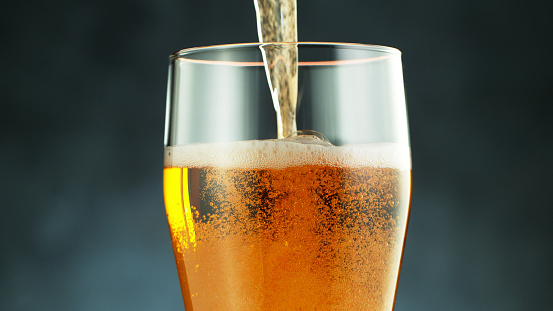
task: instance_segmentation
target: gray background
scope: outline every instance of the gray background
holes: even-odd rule
[[[1,37],[1,106],[0,121],[1,205],[0,310],[183,310],[162,198],[162,147],[168,54],[182,48],[203,45],[257,41],[253,1],[127,0],[39,1],[4,2],[0,11]],[[394,46],[402,50],[413,149],[414,185],[411,217],[396,310],[548,310],[553,281],[551,177],[552,125],[552,67],[553,1],[478,0],[364,1],[299,0],[299,40],[357,42]]]

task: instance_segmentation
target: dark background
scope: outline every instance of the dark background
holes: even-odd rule
[[[1,211],[0,310],[183,310],[163,204],[161,175],[168,54],[182,48],[214,44],[257,41],[253,1],[128,0],[38,1],[4,2],[0,11],[1,110],[0,115]],[[403,53],[405,84],[409,111],[414,173],[412,212],[398,294],[396,310],[547,310],[553,288],[552,165],[553,62],[552,58],[553,1],[488,0],[364,1],[298,0],[299,40],[373,43],[398,47]]]

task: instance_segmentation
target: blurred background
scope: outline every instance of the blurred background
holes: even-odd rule
[[[168,55],[181,48],[215,44],[258,41],[253,1],[128,0],[36,1],[6,2],[0,12],[1,111],[0,116],[1,209],[0,310],[183,310],[162,197],[162,159]],[[299,40],[306,41],[358,42],[393,46],[402,49],[413,153],[414,183],[411,216],[396,306],[396,311],[449,310],[547,310],[553,288],[553,239],[551,187],[553,144],[553,58],[552,53],[553,1],[486,0],[365,1],[298,0]]]

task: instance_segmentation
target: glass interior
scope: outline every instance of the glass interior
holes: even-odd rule
[[[277,139],[277,120],[266,76],[261,50],[264,45],[277,44],[292,44],[298,46],[299,64],[297,122],[297,130],[313,130],[321,133],[335,145],[387,142],[409,144],[407,121],[400,52],[394,48],[356,44],[312,43],[273,43],[265,44],[254,43],[217,46],[182,50],[171,55],[170,60],[165,145],[169,146],[200,142],[217,142],[270,139]]]

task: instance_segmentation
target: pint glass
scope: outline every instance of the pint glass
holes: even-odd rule
[[[182,293],[186,310],[393,310],[410,204],[411,174],[410,150],[400,51],[388,47],[354,44],[316,43],[296,43],[298,59],[296,126],[299,131],[282,139],[277,139],[277,115],[269,87],[262,51],[266,46],[293,43],[256,43],[185,49],[170,56],[165,137],[164,193],[167,216]]]

